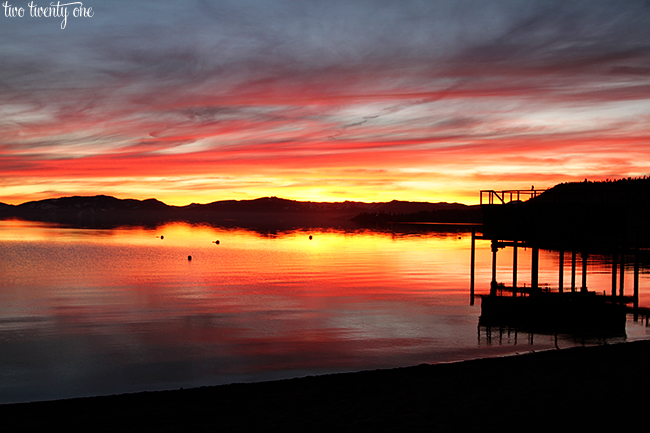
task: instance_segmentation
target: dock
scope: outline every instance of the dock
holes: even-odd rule
[[[481,295],[481,314],[479,324],[485,326],[511,326],[548,332],[625,334],[626,314],[631,314],[634,321],[643,320],[648,327],[650,308],[639,306],[639,279],[641,258],[646,256],[650,246],[650,223],[647,219],[650,196],[650,178],[622,182],[563,184],[548,190],[485,190],[480,192],[483,221],[482,234],[473,229],[471,240],[470,303],[475,302],[475,250],[477,241],[489,241],[492,254],[492,266],[489,294]],[[588,257],[593,254],[611,256],[611,286],[597,291],[588,289],[589,272]],[[558,254],[558,281],[539,283],[539,254],[540,248]],[[497,280],[497,255],[507,250],[512,254],[512,284],[507,286]],[[521,248],[531,249],[530,282],[528,287],[518,285],[518,253]],[[625,274],[633,268],[633,283],[631,293],[625,293]],[[564,280],[566,266],[570,267],[570,281]],[[565,265],[565,256],[570,254],[570,264]],[[576,274],[580,262],[580,275]]]

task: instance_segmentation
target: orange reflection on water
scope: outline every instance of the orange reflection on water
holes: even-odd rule
[[[378,231],[302,230],[270,232],[177,223],[148,228],[138,227],[99,229],[62,228],[44,223],[2,222],[0,234],[0,274],[0,365],[7,380],[0,383],[0,396],[34,395],[60,397],[265,379],[328,372],[409,365],[471,358],[506,349],[478,345],[476,335],[480,304],[469,305],[470,236],[468,231],[391,233]],[[489,243],[477,243],[477,292],[488,291],[491,274]],[[554,252],[540,253],[541,283],[555,279]],[[521,283],[529,267],[529,252],[520,251]],[[506,276],[508,255],[499,253],[499,278]],[[552,348],[556,342],[538,339],[535,348]],[[48,381],[36,380],[47,375]]]

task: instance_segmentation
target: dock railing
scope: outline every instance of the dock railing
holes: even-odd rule
[[[504,190],[500,191],[490,190],[480,190],[480,205],[489,204],[506,204],[512,202],[526,201],[527,200],[536,197],[547,190],[532,189],[527,190]]]

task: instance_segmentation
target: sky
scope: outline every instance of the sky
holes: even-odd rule
[[[106,194],[121,198],[156,198],[173,205],[275,196],[305,201],[414,201],[478,203],[480,190],[547,188],[562,182],[644,176],[650,174],[650,1],[398,0],[138,0],[87,0],[68,5],[68,16],[30,16],[29,0],[10,0],[4,4],[25,9],[24,16],[11,17],[7,6],[0,17],[0,202],[13,204],[61,196]],[[75,17],[73,8],[82,4],[88,16]],[[50,1],[31,0],[40,7],[49,7]]]

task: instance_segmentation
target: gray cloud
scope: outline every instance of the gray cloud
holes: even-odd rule
[[[350,1],[146,1],[113,1],[94,4],[96,17],[72,19],[64,31],[45,19],[4,19],[2,54],[8,61],[0,70],[5,86],[17,81],[16,70],[23,71],[22,79],[47,80],[47,74],[55,74],[50,80],[65,79],[64,72],[73,77],[100,81],[113,78],[201,80],[235,76],[266,77],[326,73],[332,70],[354,70],[372,67],[388,72],[396,70],[402,73],[412,70],[422,73],[443,68],[450,62],[461,60],[464,67],[543,67],[607,61],[616,53],[628,53],[626,57],[639,58],[649,50],[650,12],[645,2],[595,1],[550,1],[546,2],[508,1],[440,1],[434,2]]]
[[[645,1],[574,0],[534,2],[521,0],[441,0],[437,1],[341,0],[228,0],[86,1],[96,11],[93,18],[71,18],[63,31],[55,19],[0,18],[0,91],[3,97],[0,101],[0,131],[17,140],[18,130],[64,124],[79,125],[80,136],[33,140],[23,143],[98,142],[101,136],[129,140],[136,146],[177,133],[166,145],[174,147],[196,139],[183,137],[240,120],[250,124],[322,121],[324,138],[356,133],[368,126],[400,125],[399,135],[426,136],[427,131],[408,129],[414,125],[423,128],[422,112],[416,117],[405,116],[406,109],[448,99],[472,97],[525,99],[529,113],[541,104],[591,103],[650,98],[650,5]],[[463,114],[451,103],[445,112],[438,108],[430,124],[438,128],[449,118],[461,134],[464,124],[457,119],[470,119],[465,128],[478,127],[487,116],[485,107],[469,107]],[[338,114],[346,105],[381,103],[358,114]]]

